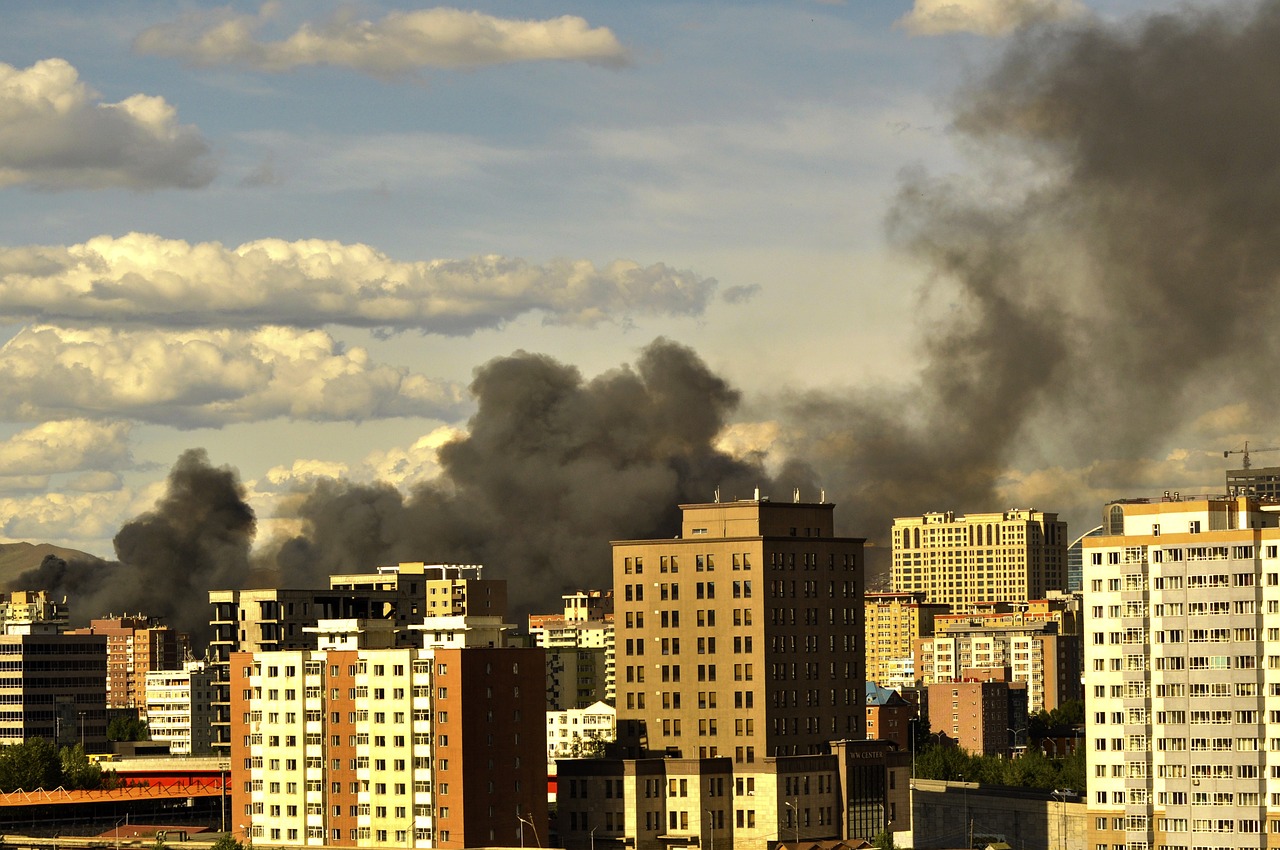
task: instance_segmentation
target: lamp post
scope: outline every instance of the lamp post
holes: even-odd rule
[[[715,816],[713,810],[704,810],[709,817],[710,833],[709,850],[714,850],[714,842]]]
[[[1051,792],[1051,796],[1058,801],[1059,805],[1060,818],[1059,833],[1059,847],[1065,847],[1065,806],[1066,798],[1074,794],[1074,791],[1070,789],[1055,789]]]
[[[541,848],[540,839],[537,832],[536,827],[532,820],[531,815],[527,818],[518,815],[518,819],[523,823],[527,823],[533,831],[535,837],[535,841],[540,849]],[[523,832],[521,829],[522,839],[522,847],[523,845]]]
[[[1012,752],[1016,754],[1018,747],[1017,742],[1018,736],[1018,732],[1026,732],[1028,731],[1027,727],[1016,727],[1018,728],[1007,727],[1007,731],[1011,733],[1013,737],[1013,743]]]
[[[594,850],[594,833],[598,827],[598,825],[592,827],[590,831],[590,850]]]
[[[798,804],[798,798],[796,798],[796,803],[794,804],[790,801],[784,801],[785,805],[792,810],[794,819],[793,825],[794,841],[797,849],[799,845],[798,836],[799,827]]]

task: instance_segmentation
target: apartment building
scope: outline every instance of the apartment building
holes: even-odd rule
[[[51,627],[33,634],[0,634],[0,738],[0,746],[20,743],[29,738],[40,737],[65,745],[81,743],[91,752],[100,752],[106,747],[106,640],[104,636],[58,634]]]
[[[958,515],[953,512],[932,512],[919,516],[894,518],[893,528],[891,581],[894,592],[923,592],[927,602],[951,605],[959,610],[976,603],[1007,601],[1012,602],[1045,598],[1050,591],[1067,588],[1067,526],[1055,514],[1029,509],[1014,509],[1002,512]]]
[[[1178,496],[1117,502],[1104,508],[1104,536],[1084,538],[1084,602],[1088,619],[1085,653],[1087,684],[1086,738],[1088,750],[1090,848],[1256,848],[1280,845],[1280,649],[1280,516],[1274,503],[1248,497]]]
[[[1066,702],[1082,699],[1081,671],[1083,658],[1075,600],[1068,598],[1054,600],[1036,600],[1020,605],[997,604],[989,607],[977,606],[973,614],[941,615],[934,619],[935,635],[916,640],[916,667],[918,680],[925,686],[963,679],[962,671],[976,669],[1011,670],[1011,681],[1025,683],[1030,712],[1051,711]]]
[[[503,618],[506,614],[506,582],[480,579],[481,568],[473,565],[448,565],[409,562],[379,567],[372,573],[331,575],[329,589],[286,589],[272,588],[210,591],[212,639],[209,647],[217,691],[213,726],[215,752],[226,753],[231,743],[230,680],[229,658],[232,652],[314,648],[316,635],[308,631],[324,619],[384,620],[395,625],[395,633],[404,646],[417,642],[410,628],[427,616],[445,616],[472,613]]]
[[[966,751],[979,755],[1010,755],[1020,743],[1025,745],[1027,729],[1027,695],[1025,685],[1008,681],[1007,671],[987,669],[979,671],[966,671],[966,675],[949,682],[929,685],[928,690],[928,719],[931,732],[944,734]]]
[[[212,728],[215,687],[211,666],[202,660],[187,660],[179,670],[151,670],[145,676],[146,714],[151,740],[169,743],[170,754],[179,756],[206,755],[212,751],[213,736]]]
[[[613,541],[612,545],[618,665],[618,738],[628,756],[666,755],[683,758],[732,757],[734,764],[750,764],[764,757],[822,753],[832,740],[863,738],[863,539],[834,536],[833,504],[755,500],[682,505],[682,534],[674,539]]]
[[[612,592],[594,590],[563,594],[563,613],[528,615],[529,635],[546,650],[548,710],[555,711],[587,707],[602,700],[612,702],[616,699],[614,633]]]
[[[68,634],[100,634],[107,638],[107,708],[137,710],[142,719],[146,719],[146,682],[148,673],[153,670],[178,670],[190,651],[189,637],[160,622],[157,618],[138,614],[91,619],[87,628],[69,630]]]
[[[915,642],[934,633],[934,617],[950,613],[950,605],[926,603],[924,591],[908,592],[869,593],[864,595],[865,619],[866,680],[892,690],[913,687],[917,681],[914,653]]]
[[[548,760],[595,757],[603,754],[603,746],[615,739],[616,719],[616,709],[609,703],[601,701],[582,709],[550,710],[546,711],[547,752]]]
[[[547,822],[545,728],[542,649],[503,647],[501,618],[439,617],[418,632],[420,647],[401,647],[393,624],[387,621],[322,621],[314,630],[317,649],[232,653],[232,710],[238,721],[231,749],[233,808],[255,844],[362,847],[422,847],[515,846],[525,827],[544,830]]]
[[[22,634],[34,631],[59,633],[65,630],[68,624],[68,608],[65,596],[58,598],[43,590],[16,590],[12,591],[0,591],[0,634]]]

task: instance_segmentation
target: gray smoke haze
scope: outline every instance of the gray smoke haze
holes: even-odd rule
[[[1000,510],[1009,491],[1034,497],[1039,509],[1063,511],[1081,533],[1100,516],[1099,490],[1131,496],[1223,479],[1220,465],[1199,481],[1151,480],[1151,462],[1177,445],[1224,449],[1226,440],[1275,436],[1276,395],[1269,365],[1280,344],[1280,80],[1280,2],[1163,14],[1121,25],[1091,22],[1026,30],[1014,38],[998,63],[960,89],[952,133],[975,165],[975,175],[935,177],[918,168],[907,171],[887,222],[891,240],[931,270],[931,284],[920,294],[922,374],[907,391],[808,395],[770,402],[787,406],[783,435],[789,457],[804,457],[862,535],[884,537],[891,517],[935,509]],[[1038,482],[1011,487],[1010,469],[1046,470]],[[1203,422],[1232,403],[1240,406],[1212,433]]]
[[[207,620],[203,589],[253,583],[320,584],[327,574],[407,560],[484,563],[492,577],[507,578],[514,601],[552,607],[563,590],[607,583],[609,539],[674,535],[679,502],[748,496],[757,484],[776,499],[799,485],[808,499],[824,486],[844,534],[885,539],[891,517],[935,509],[994,510],[1016,504],[1063,512],[1078,532],[1097,518],[1102,498],[1221,480],[1220,465],[1199,481],[1169,481],[1157,458],[1178,446],[1280,436],[1271,366],[1280,339],[1280,1],[1159,15],[1119,25],[1096,21],[1028,30],[1014,36],[999,62],[959,90],[952,132],[975,164],[963,178],[907,170],[886,226],[893,243],[932,271],[931,283],[919,296],[918,353],[926,364],[913,385],[752,399],[749,405],[689,349],[659,339],[634,365],[586,381],[573,366],[523,352],[479,368],[472,388],[479,405],[466,436],[441,450],[442,477],[406,496],[389,486],[328,481],[298,500],[303,534],[269,548],[262,572],[251,576],[247,552],[253,521],[233,474],[189,453],[171,475],[171,494],[156,512],[127,525],[117,539],[119,587],[74,572],[48,577],[69,593],[88,585],[97,610],[128,607]],[[742,415],[782,421],[776,452],[793,460],[770,479],[760,458],[733,459],[713,446],[723,425]]]
[[[158,501],[155,509],[126,523],[113,540],[118,561],[68,561],[48,556],[40,567],[19,577],[11,587],[23,589],[47,589],[67,596],[73,624],[86,624],[90,618],[114,614],[137,613],[164,617],[168,625],[191,634],[197,647],[207,640],[209,616],[208,590],[241,587],[250,579],[249,551],[255,531],[255,517],[234,469],[212,467],[203,449],[184,451],[169,473],[166,494]]]
[[[576,369],[545,356],[523,353],[497,359],[478,369],[471,389],[479,404],[465,437],[441,448],[442,478],[404,497],[391,486],[328,482],[314,489],[297,509],[306,526],[304,534],[281,545],[273,557],[285,584],[323,583],[330,572],[347,572],[407,560],[485,564],[490,577],[507,579],[512,603],[557,607],[562,591],[611,584],[609,540],[673,535],[679,532],[679,502],[711,500],[718,486],[724,498],[750,497],[755,486],[775,486],[757,462],[735,460],[712,445],[739,402],[738,393],[706,367],[692,350],[661,339],[646,347],[635,364],[586,381]],[[790,486],[812,487],[812,477],[801,467],[784,471]]]

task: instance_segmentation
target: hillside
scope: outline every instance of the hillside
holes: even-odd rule
[[[46,543],[34,544],[27,542],[0,544],[0,588],[23,589],[12,585],[22,574],[39,566],[47,555],[51,554],[69,560],[77,560],[98,561],[97,557],[81,551],[60,547]]]

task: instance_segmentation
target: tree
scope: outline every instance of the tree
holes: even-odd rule
[[[19,744],[0,748],[0,791],[8,792],[20,789],[29,790],[40,788],[52,789],[61,784],[62,767],[59,752],[55,744],[43,738],[30,738]]]
[[[882,831],[873,838],[872,845],[875,850],[894,850],[895,846],[894,840],[892,834],[887,831]]]
[[[213,844],[211,850],[249,850],[253,845],[243,843],[239,841],[230,833],[223,833]]]
[[[90,761],[82,745],[64,746],[60,752],[61,784],[69,789],[79,790],[100,788],[102,784],[102,768]]]
[[[143,741],[150,740],[149,729],[146,722],[135,717],[121,715],[112,719],[108,725],[107,736],[110,741]]]

